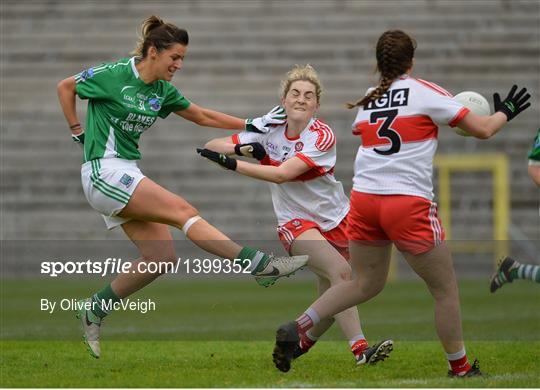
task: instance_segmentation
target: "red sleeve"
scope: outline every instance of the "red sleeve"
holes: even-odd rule
[[[462,109],[458,111],[458,112],[454,117],[449,123],[450,128],[451,127],[455,127],[459,121],[461,121],[470,111],[467,107],[463,107]]]

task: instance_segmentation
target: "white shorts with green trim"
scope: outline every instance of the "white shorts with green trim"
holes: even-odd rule
[[[112,229],[130,220],[130,219],[117,216],[127,204],[140,181],[145,177],[138,167],[136,161],[116,158],[108,158],[89,161],[83,164],[81,168],[81,178],[84,193],[90,205],[96,210],[102,214],[108,229]]]

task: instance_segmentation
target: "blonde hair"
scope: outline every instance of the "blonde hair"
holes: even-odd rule
[[[145,58],[148,52],[148,49],[152,46],[156,48],[158,52],[168,48],[177,43],[187,46],[189,42],[189,37],[187,31],[177,27],[173,24],[164,22],[161,18],[155,15],[152,15],[143,21],[141,28],[141,35],[138,40],[136,47],[130,54],[140,57]]]
[[[280,92],[280,96],[283,100],[288,93],[293,82],[298,81],[307,81],[311,83],[315,86],[315,89],[317,101],[319,104],[323,91],[323,87],[315,70],[310,64],[307,64],[302,66],[296,65],[287,73],[285,78],[281,82]]]

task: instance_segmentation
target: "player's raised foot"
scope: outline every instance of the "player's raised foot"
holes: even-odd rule
[[[83,336],[84,342],[91,356],[95,358],[100,358],[100,349],[99,338],[100,328],[102,321],[100,318],[90,313],[90,316],[87,309],[92,301],[90,297],[86,299],[80,300],[77,303],[78,310],[77,311],[76,316],[81,322],[83,330]]]
[[[511,274],[511,270],[519,266],[518,262],[507,256],[502,258],[498,262],[498,266],[497,270],[491,279],[490,288],[490,292],[493,293],[503,285],[506,283],[512,283],[513,279]]]
[[[387,339],[378,343],[373,346],[365,348],[360,355],[356,357],[356,364],[361,365],[368,364],[373,365],[380,361],[382,361],[389,357],[389,355],[393,349],[393,342],[391,339]]]
[[[291,275],[306,265],[309,258],[307,255],[295,256],[276,257],[271,255],[265,259],[261,260],[255,269],[251,272],[259,285],[267,287],[273,285],[276,281],[278,279],[282,277]]]
[[[298,333],[296,321],[292,321],[279,327],[276,333],[276,340],[273,355],[273,361],[277,369],[283,372],[287,372],[290,370],[291,362],[294,358],[295,350],[299,343],[300,338]]]
[[[464,373],[460,374],[456,373],[451,370],[448,370],[448,377],[453,378],[464,378],[471,377],[484,376],[484,374],[480,371],[478,359],[475,359],[469,370]]]

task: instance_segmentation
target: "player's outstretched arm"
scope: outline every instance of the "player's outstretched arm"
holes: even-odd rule
[[[174,113],[201,126],[218,128],[222,129],[243,130],[260,133],[267,133],[272,125],[276,125],[285,123],[286,117],[282,108],[278,106],[273,108],[271,111],[261,117],[253,119],[242,119],[220,112],[201,107],[193,103],[186,109]]]
[[[220,153],[228,155],[236,154],[234,150],[235,145],[230,137],[223,137],[221,138],[216,138],[209,141],[204,145],[204,148]]]
[[[245,120],[220,112],[201,107],[192,102],[187,109],[175,112],[178,115],[185,119],[204,127],[210,127],[224,129],[242,130],[245,126]]]
[[[469,112],[461,121],[457,123],[458,127],[464,130],[474,137],[481,139],[488,139],[494,135],[509,121],[528,108],[531,104],[529,101],[530,95],[524,87],[516,94],[517,85],[513,85],[506,98],[502,102],[499,93],[493,94],[495,114],[488,116],[482,116]]]
[[[492,115],[488,116],[484,116],[478,115],[470,111],[462,120],[457,123],[457,127],[464,130],[472,136],[479,139],[488,139],[497,133],[507,122],[507,118],[502,112],[496,112]]]
[[[261,143],[257,142],[253,142],[244,144],[234,144],[231,137],[225,137],[221,138],[217,138],[210,141],[205,144],[204,148],[228,155],[236,155],[256,159],[260,161],[264,159],[267,155],[266,151]]]
[[[197,149],[197,152],[203,157],[227,169],[236,171],[241,174],[258,179],[279,184],[293,180],[310,169],[308,165],[298,157],[291,158],[279,166],[253,164],[245,161],[239,161],[234,158],[229,157],[224,154],[208,149]]]
[[[250,177],[279,184],[291,181],[309,170],[310,168],[304,161],[297,157],[293,157],[282,164],[278,166],[268,165],[263,165],[255,164],[243,161],[238,161],[237,172]]]

